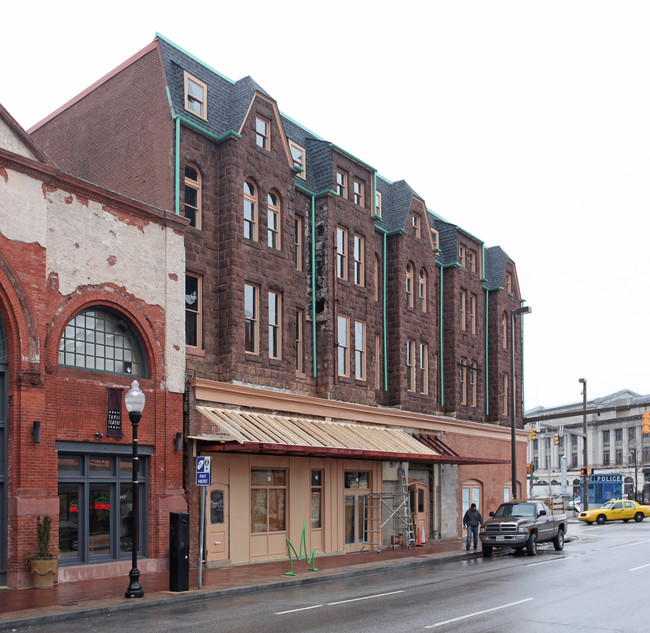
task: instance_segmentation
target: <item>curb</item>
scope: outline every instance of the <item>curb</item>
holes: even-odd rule
[[[205,589],[193,589],[187,592],[166,594],[160,593],[154,597],[102,606],[90,606],[63,612],[29,615],[6,620],[0,619],[0,633],[6,633],[19,627],[25,628],[29,626],[61,622],[80,618],[111,614],[124,611],[176,604],[180,604],[220,598],[281,588],[298,587],[305,585],[319,584],[357,576],[362,576],[385,572],[388,569],[401,569],[411,567],[420,567],[458,560],[465,560],[480,556],[480,552],[463,552],[448,554],[429,554],[413,560],[398,559],[394,562],[386,561],[380,565],[373,563],[346,568],[337,568],[330,573],[325,572],[320,575],[266,582],[262,584],[215,590]]]

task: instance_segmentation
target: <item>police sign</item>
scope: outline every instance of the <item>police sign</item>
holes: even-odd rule
[[[208,486],[211,482],[211,457],[199,456],[196,459],[196,486]]]

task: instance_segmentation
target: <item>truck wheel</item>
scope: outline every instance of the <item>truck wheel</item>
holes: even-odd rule
[[[484,545],[482,547],[482,553],[483,557],[491,557],[493,549],[493,547]]]
[[[599,516],[598,514],[596,521],[597,523],[602,525],[603,524],[606,522],[606,516],[602,514],[600,514]]]
[[[643,513],[641,512],[637,512],[634,517],[635,522],[639,522],[643,521],[644,517]]]
[[[560,528],[557,535],[553,540],[553,544],[556,551],[560,551],[563,549],[565,540],[564,537],[564,532],[562,528]]]
[[[535,556],[537,553],[537,535],[534,531],[530,535],[528,540],[526,544],[526,549],[528,556]]]

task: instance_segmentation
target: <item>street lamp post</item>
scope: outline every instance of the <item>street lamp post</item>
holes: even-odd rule
[[[582,510],[584,513],[588,508],[588,450],[587,427],[587,380],[580,377],[579,382],[583,385],[583,389],[582,393],[583,397],[583,457],[583,487]]]
[[[139,388],[139,383],[134,380],[130,389],[125,396],[125,403],[132,426],[132,521],[131,529],[132,567],[129,573],[129,585],[125,593],[125,598],[140,598],[145,595],[139,581],[140,572],[137,567],[137,558],[139,539],[138,533],[139,521],[139,483],[138,479],[139,469],[138,446],[138,428],[145,402],[145,396]]]
[[[516,390],[515,367],[515,336],[514,331],[515,315],[522,315],[531,313],[533,309],[529,306],[523,306],[515,310],[510,311],[511,349],[511,385],[510,389],[511,393],[511,445],[512,487],[512,498],[517,498],[517,477],[516,454]],[[522,350],[523,348],[523,340],[522,342]],[[522,381],[522,389],[523,387],[523,379]]]

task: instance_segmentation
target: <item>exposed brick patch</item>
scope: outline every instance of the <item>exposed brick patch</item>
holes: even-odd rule
[[[117,261],[117,260],[116,256],[112,255],[108,257],[107,260],[109,267],[112,267],[116,265]]]
[[[73,201],[73,197],[71,194],[70,196],[66,196],[64,199],[65,203],[69,205],[70,203],[71,205]]]
[[[57,189],[54,187],[46,183],[42,183],[43,198],[47,200],[47,194],[50,193],[54,193]]]
[[[4,180],[6,184],[8,181],[8,174],[5,168],[4,167],[0,167],[0,175]]]
[[[78,202],[84,206],[88,207],[89,205],[89,199],[85,197],[78,195],[76,195]]]

